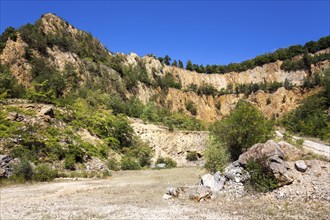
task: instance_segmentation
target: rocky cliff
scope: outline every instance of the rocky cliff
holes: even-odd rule
[[[188,85],[212,85],[217,91],[242,84],[257,83],[269,83],[290,81],[294,86],[300,86],[306,76],[329,67],[330,60],[323,61],[310,67],[310,71],[301,70],[288,72],[281,69],[282,61],[267,64],[242,72],[233,72],[226,74],[202,74],[171,66],[166,66],[153,57],[146,56],[142,58],[133,53],[128,55],[120,54],[114,55],[106,51],[96,39],[82,31],[78,30],[60,18],[52,14],[45,14],[38,22],[39,32],[46,37],[52,39],[51,43],[47,43],[46,52],[42,53],[34,48],[30,49],[19,33],[16,40],[8,39],[6,46],[0,56],[1,63],[9,65],[11,72],[19,82],[28,87],[33,79],[32,70],[35,64],[27,59],[27,54],[31,54],[35,57],[46,59],[49,64],[59,71],[63,71],[67,64],[71,64],[79,78],[79,84],[83,84],[87,81],[102,82],[110,92],[121,89],[126,97],[138,97],[144,104],[152,100],[161,105],[166,105],[172,111],[182,111],[191,116],[184,103],[191,100],[197,107],[196,117],[207,122],[212,122],[226,116],[240,99],[245,99],[255,104],[268,118],[278,117],[295,108],[303,98],[315,93],[315,90],[305,90],[298,88],[288,90],[281,88],[271,94],[260,90],[251,94],[241,94],[207,95],[199,94],[194,91],[187,91]],[[137,67],[142,65],[145,70],[151,83],[138,82],[135,88],[128,88],[124,89],[118,85],[123,79],[123,74],[118,72],[115,66],[126,67]],[[62,39],[61,43],[68,48],[75,48],[67,46],[67,42],[77,45],[84,45],[84,42],[90,42],[94,50],[88,48],[90,57],[82,57],[84,50],[72,49],[62,49],[55,39]],[[168,74],[172,75],[174,80],[182,85],[181,89],[159,87],[155,82],[160,78],[164,78]],[[329,48],[317,53],[330,53]],[[110,64],[105,60],[112,60]],[[116,60],[120,56],[120,60]]]

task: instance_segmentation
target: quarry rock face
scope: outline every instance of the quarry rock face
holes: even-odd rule
[[[270,94],[260,90],[249,95],[240,94],[214,95],[200,95],[192,91],[186,91],[187,87],[192,84],[198,86],[205,84],[211,85],[218,90],[225,89],[230,85],[235,85],[252,83],[262,83],[283,82],[288,79],[293,85],[299,86],[303,84],[304,77],[310,74],[308,71],[302,70],[288,72],[280,69],[282,61],[270,63],[241,72],[232,72],[225,74],[203,74],[194,72],[176,67],[165,65],[155,58],[150,56],[140,57],[136,54],[132,53],[127,55],[121,54],[123,60],[121,64],[127,67],[139,65],[137,61],[142,63],[151,82],[155,82],[157,77],[163,77],[167,74],[172,75],[176,81],[182,83],[182,89],[153,87],[141,82],[137,83],[137,88],[131,91],[129,89],[125,91],[125,97],[137,97],[144,103],[154,100],[161,105],[167,104],[171,111],[183,110],[184,114],[191,114],[185,107],[186,101],[192,101],[197,107],[196,119],[197,118],[207,122],[213,122],[221,119],[229,113],[235,106],[240,98],[255,104],[261,110],[263,114],[269,118],[276,118],[297,107],[302,99],[314,94],[318,91],[317,89],[306,91],[298,89],[288,90],[281,88],[275,92]],[[32,80],[32,65],[27,61],[25,57],[27,45],[18,34],[16,41],[8,40],[5,47],[0,56],[1,63],[9,65],[11,72],[19,82],[28,87]],[[82,84],[88,80],[98,80],[94,76],[95,73],[90,71],[90,67],[95,67],[96,62],[80,57],[72,51],[64,51],[55,46],[45,48],[48,55],[46,58],[50,65],[54,66],[58,71],[63,71],[67,63],[71,64]],[[83,32],[75,28],[71,25],[54,14],[49,13],[42,16],[40,20],[43,34],[48,35],[60,34],[66,36],[70,41],[79,42],[79,37]],[[113,69],[100,63],[99,70],[101,74],[109,77],[109,90],[118,90],[118,85],[122,80],[120,74]],[[330,60],[325,60],[310,67],[312,74],[323,70],[330,65]],[[104,54],[111,56],[97,39],[92,38],[93,44],[98,46],[103,50]],[[44,56],[34,49],[30,49],[32,54],[36,57],[42,58]],[[317,54],[330,52],[330,48],[322,51],[318,51]]]

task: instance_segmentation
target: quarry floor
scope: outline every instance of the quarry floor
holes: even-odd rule
[[[227,196],[220,196],[216,199],[198,203],[190,200],[173,199],[167,200],[161,199],[168,186],[189,186],[197,184],[200,176],[206,172],[197,166],[188,168],[179,168],[163,170],[118,171],[106,179],[90,179],[80,180],[60,179],[50,183],[39,183],[2,187],[0,193],[0,219],[276,219],[329,219],[330,202],[316,200],[310,201],[295,199],[280,200],[271,194],[248,195],[238,198]]]

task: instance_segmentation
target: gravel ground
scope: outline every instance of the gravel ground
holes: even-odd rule
[[[60,180],[50,183],[41,183],[3,187],[0,194],[1,198],[0,206],[1,210],[0,219],[124,219],[263,219],[267,218],[296,219],[314,218],[321,219],[328,219],[330,207],[328,197],[306,199],[303,195],[296,195],[297,187],[303,192],[305,184],[311,194],[322,187],[323,193],[330,189],[325,187],[329,182],[329,163],[323,161],[312,164],[315,169],[311,171],[311,178],[303,178],[298,182],[282,189],[283,193],[278,190],[268,194],[248,195],[237,198],[226,196],[222,196],[206,202],[198,203],[188,200],[175,199],[163,201],[162,196],[168,186],[188,186],[195,185],[204,171],[197,167],[162,170],[122,171],[113,172],[113,176],[106,179],[90,180]],[[316,188],[312,185],[311,181],[319,181]],[[286,196],[279,197],[282,193]],[[307,172],[306,176],[310,176]]]

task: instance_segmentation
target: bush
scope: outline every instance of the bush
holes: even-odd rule
[[[230,160],[230,155],[228,150],[224,145],[217,141],[213,138],[210,138],[207,142],[207,146],[205,150],[204,155],[206,163],[205,164],[205,168],[211,171],[211,172],[222,171],[224,170]]]
[[[197,161],[198,159],[198,155],[196,151],[189,151],[187,154],[186,159],[189,161]]]
[[[64,167],[67,169],[71,170],[75,170],[75,159],[73,155],[68,155],[70,156],[65,157],[64,163]]]
[[[267,141],[271,135],[273,127],[272,123],[266,119],[258,109],[247,102],[243,101],[239,101],[235,108],[228,117],[222,120],[215,123],[211,129],[211,131],[216,141],[223,143],[230,153],[233,160],[236,160],[241,153],[249,148],[254,144]]]
[[[197,108],[194,102],[190,100],[188,100],[185,104],[186,109],[193,115],[197,115]]]
[[[116,171],[120,170],[120,166],[118,165],[120,165],[116,159],[111,159],[107,161],[107,166],[109,170],[113,170]]]
[[[121,169],[124,170],[137,170],[141,169],[141,167],[138,160],[135,158],[127,156],[126,156],[122,158],[121,163]]]
[[[277,181],[274,175],[267,165],[267,161],[264,157],[260,159],[255,160],[253,159],[249,160],[246,166],[246,169],[249,173],[251,177],[249,184],[255,190],[261,192],[268,192],[273,190],[277,188],[278,186]]]
[[[26,181],[27,180],[32,180],[33,176],[33,169],[29,161],[25,159],[22,159],[20,163],[13,167],[13,174],[11,178],[16,179],[21,179]]]
[[[54,171],[48,166],[44,164],[40,164],[42,165],[39,165],[35,168],[34,173],[33,179],[37,181],[41,181],[41,182],[53,180],[56,176],[56,172]]]
[[[165,168],[172,168],[177,166],[177,163],[172,159],[168,157],[159,157],[156,162],[156,164],[158,164],[162,163],[166,164]]]

